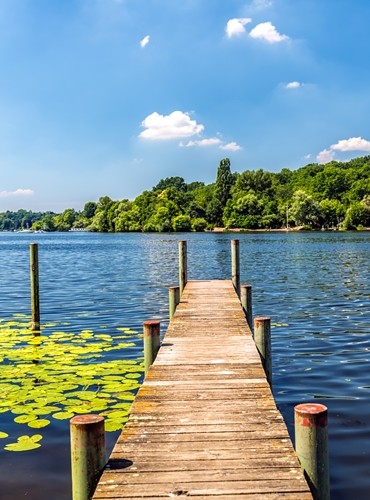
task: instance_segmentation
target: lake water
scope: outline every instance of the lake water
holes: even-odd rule
[[[178,284],[178,239],[188,239],[188,279],[228,279],[230,275],[230,239],[240,239],[241,283],[253,285],[253,315],[267,315],[272,317],[273,379],[273,392],[291,434],[293,434],[293,407],[298,403],[315,401],[327,405],[329,410],[329,438],[332,500],[342,500],[352,498],[367,500],[370,494],[370,233],[323,233],[181,234],[104,234],[74,233],[60,234],[0,233],[0,318],[10,319],[13,314],[29,314],[29,242],[39,242],[41,306],[42,323],[63,323],[63,331],[102,330],[109,334],[122,326],[141,332],[143,320],[155,318],[161,319],[164,333],[168,319],[168,286]],[[68,421],[56,422],[38,432],[44,436],[41,449],[18,453],[5,451],[0,439],[0,499],[5,500],[27,498],[33,500],[70,500],[70,471]],[[109,355],[133,360],[141,356],[141,338],[133,333],[133,347],[120,351],[113,351]],[[14,414],[0,412],[0,431],[18,435],[25,430],[13,422]],[[108,448],[112,447],[119,433],[107,433]]]

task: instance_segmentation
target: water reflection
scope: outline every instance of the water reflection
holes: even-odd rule
[[[293,408],[296,403],[320,399],[329,406],[332,499],[341,500],[356,495],[357,500],[368,499],[370,487],[370,391],[369,365],[370,355],[370,278],[368,272],[370,261],[370,233],[324,233],[190,234],[183,235],[134,234],[126,235],[68,234],[38,235],[0,234],[0,282],[2,286],[2,317],[29,310],[28,244],[32,241],[39,241],[41,308],[43,321],[66,321],[65,331],[81,328],[124,325],[140,331],[142,321],[151,318],[161,319],[164,330],[168,320],[168,286],[177,285],[178,239],[188,239],[189,279],[225,279],[230,277],[230,239],[240,239],[241,282],[253,285],[254,315],[270,315],[275,326],[272,331],[273,363],[273,389],[279,406],[286,420],[289,432],[293,434]],[[58,486],[61,500],[69,498],[68,468],[65,464],[68,451],[67,436],[50,435],[48,453],[52,456],[54,444],[62,442],[64,479]],[[55,470],[41,454],[36,465],[43,471],[43,483],[53,477]],[[9,490],[3,498],[15,498],[24,495],[21,485],[8,484],[3,478],[2,491]],[[17,460],[19,470],[25,471],[26,465],[21,459],[12,457],[6,467],[14,467]],[[49,490],[44,497],[40,491],[39,500],[53,497]]]

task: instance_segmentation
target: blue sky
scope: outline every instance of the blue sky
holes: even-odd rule
[[[0,211],[20,209],[61,211],[69,207],[81,209],[85,202],[107,195],[114,199],[133,198],[167,176],[182,176],[187,181],[214,182],[220,159],[230,157],[232,171],[296,169],[308,163],[347,159],[370,154],[370,38],[368,34],[370,7],[368,0],[31,0],[0,0]]]

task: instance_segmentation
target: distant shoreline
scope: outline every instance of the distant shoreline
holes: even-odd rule
[[[338,229],[334,228],[322,229],[303,229],[303,225],[292,228],[259,229],[232,228],[224,228],[218,227],[214,228],[209,232],[220,233],[253,233],[257,232],[266,233],[275,233],[298,232],[348,232],[348,230]],[[370,227],[363,227],[365,228],[353,230],[357,232],[366,231],[370,231]]]

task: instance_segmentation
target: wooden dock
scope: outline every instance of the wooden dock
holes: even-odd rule
[[[238,298],[230,281],[189,281],[186,286],[174,317],[169,326],[158,355],[137,395],[128,420],[115,446],[92,499],[150,499],[191,497],[197,500],[287,499],[296,500],[313,499],[298,462],[282,417],[277,409],[258,354]]]

